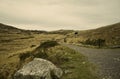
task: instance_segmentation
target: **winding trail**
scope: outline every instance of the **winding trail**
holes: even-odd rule
[[[66,46],[72,49],[76,50],[76,51],[81,53],[87,57],[88,57],[88,60],[98,66],[99,70],[100,70],[99,74],[102,78],[103,79],[120,79],[120,49],[97,49],[89,48],[81,47],[74,45],[63,44]]]

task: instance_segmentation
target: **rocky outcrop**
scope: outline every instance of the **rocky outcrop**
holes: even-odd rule
[[[61,75],[62,77],[63,71],[59,68],[57,68],[54,64],[49,61],[39,58],[35,58],[35,59],[24,66],[23,67],[23,68],[17,71],[14,75],[14,79],[60,79]]]

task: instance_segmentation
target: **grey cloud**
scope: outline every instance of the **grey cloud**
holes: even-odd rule
[[[62,28],[63,29],[87,29],[99,27],[105,25],[115,23],[120,21],[120,9],[119,11],[120,4],[119,6],[120,0],[1,0],[0,7],[0,22],[7,23],[12,25],[16,25],[16,27],[24,28],[28,29],[27,25],[31,25],[31,29],[40,29],[53,30],[58,28],[58,29]],[[26,25],[25,26],[25,27],[22,26]],[[98,25],[99,23],[99,26]],[[82,27],[83,26],[85,27]]]

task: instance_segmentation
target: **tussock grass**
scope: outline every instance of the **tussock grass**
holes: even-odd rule
[[[86,58],[86,57],[79,53],[67,47],[60,45],[58,45],[58,44],[54,46],[54,45],[53,46],[50,44],[51,46],[52,47],[48,46],[50,47],[48,48],[49,47],[45,48],[44,47],[45,51],[43,49],[41,46],[45,47],[44,46],[44,44],[48,44],[49,45],[49,43],[52,43],[54,44],[55,43],[52,41],[47,42],[49,41],[43,43],[33,51],[31,52],[27,52],[19,55],[21,56],[19,56],[22,62],[24,58],[24,62],[27,62],[26,59],[31,58],[43,58],[48,60],[55,64],[57,66],[61,68],[64,72],[64,74],[62,78],[60,79],[98,79],[98,78],[95,72],[94,73],[95,69],[96,68],[92,65],[94,64],[89,63]],[[22,56],[22,60],[21,58]]]

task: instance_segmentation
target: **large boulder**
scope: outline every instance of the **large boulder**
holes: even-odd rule
[[[35,59],[24,66],[23,67],[23,68],[17,71],[14,75],[14,79],[60,79],[61,75],[62,77],[63,71],[59,68],[57,68],[54,64],[49,61],[39,58],[35,58]]]

